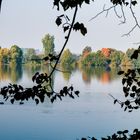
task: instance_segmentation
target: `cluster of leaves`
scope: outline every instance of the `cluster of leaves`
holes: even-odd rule
[[[46,73],[41,73],[37,72],[32,78],[32,81],[36,84],[31,88],[24,88],[23,86],[15,84],[10,84],[7,86],[2,87],[0,93],[5,101],[10,100],[10,101],[12,104],[16,101],[20,102],[18,103],[23,105],[24,101],[28,101],[29,99],[33,99],[36,103],[37,105],[40,102],[44,103],[45,96],[48,96],[50,99],[52,103],[58,98],[61,100],[62,100],[62,97],[68,96],[73,99],[74,99],[74,95],[78,96],[79,98],[79,91],[74,91],[74,90],[73,86],[68,87],[66,86],[58,92],[55,92],[51,85],[52,78],[51,77],[51,76]],[[0,104],[4,104],[4,102],[0,102]]]
[[[43,61],[50,62],[57,61],[58,60],[58,56],[52,55],[54,54],[50,54],[42,59],[45,60]]]
[[[72,29],[76,31],[79,30],[83,36],[84,35],[87,33],[87,30],[83,23],[78,23],[80,22],[72,23],[74,24],[69,23],[70,21],[69,17],[67,15],[61,14],[63,15],[58,16],[56,20],[56,23],[59,27],[62,23],[63,31],[65,32],[71,28]],[[57,6],[57,10],[59,10],[60,4],[63,8],[65,12],[67,10],[70,8],[78,8],[78,5],[80,8],[85,1],[86,4],[90,4],[90,0],[63,0],[65,1],[58,0],[54,0],[54,6]],[[63,24],[63,20],[64,18],[65,22]]]
[[[114,100],[114,105],[117,102],[122,105],[120,106],[123,108],[124,106],[124,111],[126,111],[128,109],[129,112],[132,112],[133,109],[137,109],[140,108],[140,68],[134,68],[132,69],[128,69],[126,73],[123,71],[119,71],[118,73],[119,75],[123,75],[122,83],[123,85],[123,91],[126,98],[126,101],[123,102],[117,99]],[[133,54],[131,55],[131,59],[137,59],[140,52],[140,46],[139,48],[135,50]]]
[[[64,33],[65,32],[70,29],[71,25],[69,22],[71,20],[67,17],[69,16],[67,16],[63,14],[63,15],[58,16],[56,20],[56,23],[59,27],[62,23],[62,20],[65,19],[65,24],[64,22],[62,26],[63,28]],[[87,33],[87,28],[83,25],[85,24],[77,22],[73,25],[72,29],[73,27],[73,30],[78,31],[80,31],[82,35],[88,34]]]
[[[125,6],[129,5],[129,2],[125,0],[111,0],[111,2],[115,5],[127,5]],[[134,6],[138,3],[137,2],[136,0],[131,0],[130,3],[131,4]]]
[[[140,131],[138,129],[134,129],[132,134],[128,134],[129,131],[127,130],[121,131],[117,131],[119,132],[115,133],[111,136],[107,136],[107,138],[101,138],[101,140],[139,140],[140,138]],[[81,138],[81,140],[97,140],[97,139],[93,137],[90,137],[86,138]]]
[[[87,4],[90,4],[90,0],[63,0],[65,1],[59,0],[54,0],[53,4],[55,5],[53,6],[57,6],[57,10],[61,9],[60,8],[60,4],[62,6],[64,11],[68,10],[70,7],[71,9],[76,7],[77,6],[81,7],[84,2]],[[91,0],[93,1],[95,0]]]

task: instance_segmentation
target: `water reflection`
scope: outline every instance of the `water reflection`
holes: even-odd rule
[[[0,68],[0,81],[5,81],[9,80],[13,83],[17,83],[18,81],[22,79],[23,74],[22,65],[1,65]]]
[[[60,68],[62,72],[63,77],[65,81],[69,81],[71,77],[72,73],[74,73],[75,69],[76,71],[76,66],[75,68],[71,66],[66,66],[68,67],[62,67]]]
[[[108,83],[112,81],[113,81],[113,80],[118,78],[117,72],[118,72],[120,68],[116,68],[112,69],[109,67],[89,67],[91,68],[86,67],[82,67],[81,69],[80,67],[80,73],[81,71],[83,81],[87,84],[90,84],[92,79],[96,78],[98,80],[103,83]]]
[[[85,84],[91,84],[91,81],[94,79],[96,79],[102,83],[109,83],[114,80],[118,78],[117,72],[121,69],[119,68],[101,67],[82,67],[76,68],[78,67],[60,67],[62,68],[58,68],[62,71],[63,78],[65,81],[69,81],[72,75],[73,72],[74,74],[76,70],[80,71],[82,79],[83,80]],[[23,79],[23,74],[26,74],[29,79],[32,79],[32,76],[37,72],[41,72],[49,74],[51,70],[51,69],[48,65],[40,66],[36,65],[38,66],[15,65],[4,65],[0,66],[0,81],[5,81],[9,80],[13,83],[16,83]],[[54,79],[55,75],[55,72],[54,74],[52,79]]]
[[[41,70],[41,67],[37,65],[38,66],[32,66],[24,65],[23,68],[24,73],[30,78],[32,78],[32,77],[36,72]]]

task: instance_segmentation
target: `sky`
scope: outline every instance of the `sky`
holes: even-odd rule
[[[23,48],[33,48],[42,50],[43,46],[41,41],[45,34],[49,34],[55,36],[55,50],[60,51],[62,46],[64,42],[64,37],[67,35],[63,33],[62,27],[57,27],[55,21],[56,17],[64,13],[62,9],[59,13],[53,6],[53,0],[3,0],[2,6],[2,10],[0,16],[0,46],[4,48],[9,48],[13,45],[17,45]],[[80,54],[85,47],[90,46],[94,52],[103,48],[114,48],[120,50],[125,51],[129,48],[136,48],[139,46],[135,43],[140,42],[140,29],[136,28],[131,34],[130,36],[126,36],[122,37],[123,34],[129,32],[135,23],[127,7],[125,10],[127,19],[126,24],[119,25],[121,19],[117,18],[113,10],[109,12],[107,18],[105,12],[94,20],[88,21],[103,9],[105,3],[107,7],[111,6],[109,2],[107,2],[111,0],[104,0],[104,4],[103,2],[95,0],[95,2],[93,2],[89,5],[86,5],[79,9],[77,16],[76,21],[83,22],[87,28],[88,32],[86,36],[82,36],[79,32],[73,32],[71,36],[67,46],[71,51],[71,52]],[[135,14],[140,22],[140,3],[135,8]],[[74,11],[71,10],[66,13],[71,17]],[[119,7],[117,10],[121,15]]]

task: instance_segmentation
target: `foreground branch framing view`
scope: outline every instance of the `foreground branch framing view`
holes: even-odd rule
[[[21,47],[17,43],[13,45],[5,47],[1,46],[0,49],[0,99],[1,123],[3,127],[0,130],[0,137],[5,140],[13,139],[14,140],[18,139],[23,140],[73,140],[95,140],[99,139],[104,140],[140,140],[140,134],[139,112],[140,104],[140,47],[138,42],[136,48],[127,47],[126,51],[121,50],[116,48],[104,46],[96,51],[94,47],[87,44],[83,48],[81,52],[72,52],[68,45],[75,32],[84,38],[88,35],[89,31],[84,20],[80,20],[79,11],[85,8],[86,5],[99,4],[104,4],[103,9],[92,16],[88,22],[94,21],[105,13],[107,18],[110,13],[113,13],[121,26],[127,27],[128,18],[127,14],[131,15],[132,26],[121,36],[127,37],[136,32],[139,32],[139,19],[135,13],[135,10],[139,4],[136,0],[113,0],[106,2],[99,3],[92,0],[54,0],[52,3],[54,10],[58,14],[55,20],[53,19],[56,26],[62,33],[65,37],[60,40],[64,43],[58,42],[63,45],[56,51],[57,45],[54,43],[57,37],[47,31],[41,41],[42,43],[42,48],[26,47]],[[7,10],[2,7],[8,7],[4,1],[0,0],[0,5],[1,15]],[[73,46],[77,47],[76,43],[79,37],[75,38]],[[19,3],[15,0],[11,4],[18,6]],[[110,5],[106,8],[106,3]],[[100,37],[101,42],[104,38]],[[23,1],[23,10],[25,3]],[[89,13],[85,12],[87,17]]]

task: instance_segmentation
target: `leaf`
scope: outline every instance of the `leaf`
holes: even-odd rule
[[[116,104],[117,100],[116,98],[114,101],[114,104]]]
[[[126,107],[127,106],[130,105],[130,101],[128,100],[126,101],[125,102]]]
[[[85,27],[83,23],[76,22],[73,27],[73,30],[78,31],[76,30],[80,30],[81,34],[84,35],[87,33],[87,29]]]
[[[122,80],[122,84],[124,85],[126,81],[126,79],[124,77]]]
[[[123,133],[128,133],[129,131],[128,130],[124,130]]]
[[[98,140],[96,138],[92,137],[91,140]]]
[[[125,97],[127,97],[129,95],[128,90],[126,87],[123,87],[123,92],[125,93]]]
[[[131,3],[134,7],[137,3],[137,1],[131,1]]]
[[[122,131],[117,131],[117,135],[118,133],[119,135],[123,133]]]
[[[120,75],[124,74],[124,71],[120,71],[119,70],[118,75]]]
[[[127,107],[125,107],[124,111],[128,110],[127,109]]]
[[[19,89],[22,90],[23,90],[23,88],[20,84],[19,86]]]
[[[84,26],[80,31],[81,31],[81,34],[85,36],[87,34],[87,30]]]
[[[85,138],[81,138],[81,140],[88,140]]]
[[[39,104],[39,99],[35,99],[36,105]]]
[[[79,91],[75,91],[75,93],[79,98],[79,94],[80,92]]]
[[[137,81],[137,85],[140,86],[140,80],[138,83]]]
[[[131,59],[137,59],[138,57],[138,55],[139,51],[137,50],[136,49],[132,55],[131,54]]]
[[[71,94],[68,95],[73,99],[74,99],[74,96]]]
[[[54,102],[54,98],[51,98],[51,102],[53,103]]]
[[[127,6],[130,4],[127,2],[124,4]]]
[[[0,102],[0,105],[3,105],[4,103],[5,102]]]
[[[57,10],[59,10],[59,4],[60,0],[54,0],[53,5],[56,6],[57,6]]]
[[[135,93],[131,93],[130,96],[130,97],[134,98],[135,97]]]
[[[138,133],[138,129],[134,129],[133,133]]]
[[[14,98],[9,101],[13,104],[15,100],[14,99]]]
[[[72,92],[74,88],[73,87],[73,86],[70,86],[69,88]]]
[[[47,56],[43,58],[43,60],[48,61],[49,59],[49,57]]]
[[[136,91],[137,89],[138,88],[134,85],[132,88],[132,91]]]
[[[90,4],[90,0],[85,0],[86,5],[87,4]]]
[[[63,27],[64,32],[66,32],[69,28],[69,26],[64,26],[66,27]]]
[[[76,31],[80,29],[80,23],[78,22],[76,22],[73,27],[73,31],[74,30]]]
[[[34,82],[37,76],[38,74],[39,76],[39,72],[36,72],[34,76],[32,78],[33,83]]]
[[[23,102],[21,102],[18,104],[22,105],[25,103]]]
[[[60,26],[62,23],[62,19],[59,17],[58,17],[55,22],[56,22],[57,26]]]
[[[57,95],[57,96],[62,102],[62,99],[60,95]]]
[[[125,103],[121,103],[121,108],[123,108],[124,104]]]
[[[137,70],[140,75],[140,69],[137,69]]]

